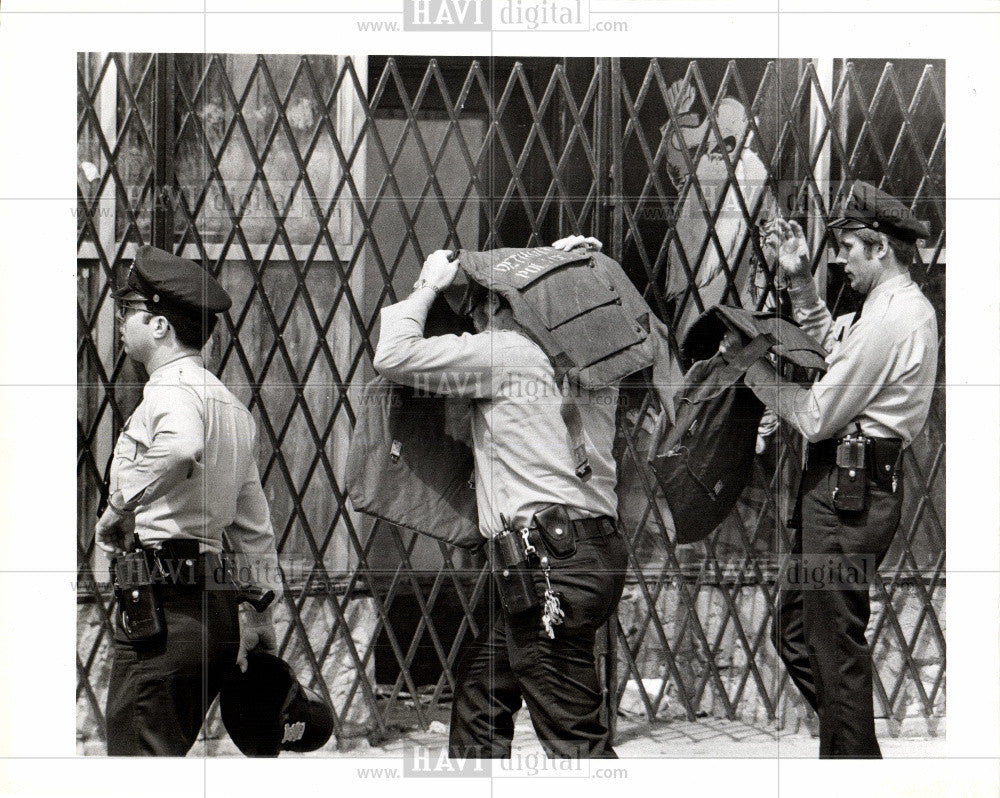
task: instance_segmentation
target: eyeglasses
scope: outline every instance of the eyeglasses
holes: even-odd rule
[[[116,300],[115,305],[115,309],[116,315],[119,321],[124,322],[130,311],[143,312],[150,313],[144,302],[133,300]]]

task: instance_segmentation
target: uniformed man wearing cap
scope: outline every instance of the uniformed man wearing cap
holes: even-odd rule
[[[275,649],[275,636],[270,611],[239,610],[231,576],[235,573],[256,588],[280,591],[274,535],[253,452],[254,424],[248,409],[204,366],[200,352],[215,328],[217,314],[230,308],[230,297],[213,277],[196,264],[153,247],[140,246],[125,283],[115,293],[123,348],[149,375],[141,401],[117,440],[111,467],[108,506],[96,524],[96,543],[115,556],[138,547],[143,565],[129,567],[149,573],[158,610],[147,612],[133,628],[126,603],[134,599],[136,614],[145,610],[141,587],[119,596],[113,660],[107,703],[108,754],[113,755],[184,755],[192,748],[208,708],[234,664],[256,645]],[[220,561],[224,532],[238,559],[229,568]],[[146,622],[158,615],[160,622],[150,627]]]
[[[908,274],[918,240],[930,234],[903,203],[865,182],[856,182],[843,215],[829,224],[839,235],[839,260],[853,289],[865,296],[861,312],[835,321],[819,296],[809,270],[809,253],[801,228],[794,222],[777,224],[772,252],[777,254],[779,279],[786,281],[796,320],[829,350],[827,373],[809,388],[782,381],[767,360],[758,361],[747,373],[746,382],[763,402],[805,436],[809,446],[799,496],[793,560],[780,589],[774,628],[775,644],[796,686],[820,717],[820,757],[881,757],[874,724],[871,652],[865,636],[869,615],[869,580],[887,552],[899,521],[903,499],[902,452],[922,429],[928,414],[936,375],[938,339],[935,311]]]

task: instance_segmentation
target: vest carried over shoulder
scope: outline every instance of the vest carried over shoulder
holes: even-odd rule
[[[617,262],[601,253],[579,248],[567,252],[547,247],[531,248],[504,248],[479,252],[463,250],[458,254],[461,268],[468,281],[463,290],[446,291],[448,301],[459,314],[468,314],[485,289],[492,290],[508,301],[515,319],[552,361],[557,382],[565,378],[586,389],[606,387],[653,364],[656,351],[657,323],[648,305]]]

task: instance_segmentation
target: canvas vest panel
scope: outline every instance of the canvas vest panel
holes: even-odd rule
[[[394,384],[379,377],[366,387],[358,410],[357,421],[349,449],[345,480],[347,490],[355,509],[382,520],[462,548],[477,548],[484,542],[478,528],[477,506],[473,480],[474,462],[471,438],[471,412],[468,400],[416,393],[411,387]]]
[[[474,467],[471,421],[471,400],[430,394],[377,377],[365,389],[356,410],[357,416],[346,465],[345,487],[355,509],[373,517],[458,547],[473,549],[482,545],[473,479]],[[439,298],[429,311],[424,330],[425,337],[472,332],[471,322],[454,314],[446,302]]]

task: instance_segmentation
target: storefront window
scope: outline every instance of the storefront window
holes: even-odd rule
[[[276,234],[280,218],[292,244],[312,243],[320,230],[321,217],[329,208],[340,167],[333,145],[336,100],[331,100],[336,74],[336,60],[333,56],[179,55],[176,60],[178,99],[175,105],[177,130],[175,171],[178,189],[186,204],[186,212],[175,213],[175,230],[181,237],[192,224],[186,213],[197,218],[197,228],[206,243],[223,241],[237,223],[249,244],[268,244]]]

